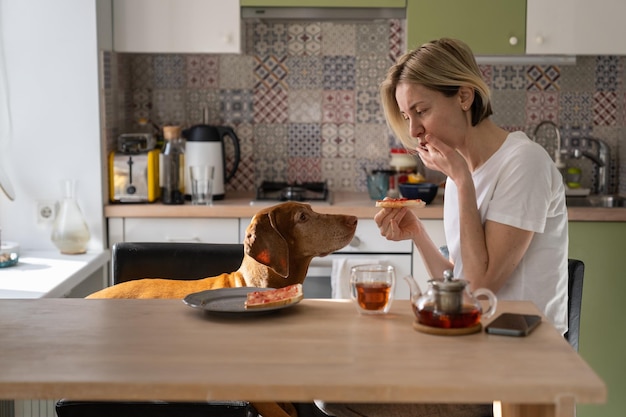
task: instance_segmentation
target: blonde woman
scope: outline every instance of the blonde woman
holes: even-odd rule
[[[490,288],[501,299],[532,300],[562,334],[567,331],[567,262],[568,232],[563,179],[547,152],[521,132],[508,132],[495,124],[490,118],[492,111],[489,88],[483,80],[472,51],[464,42],[452,39],[440,39],[425,44],[401,57],[390,69],[380,89],[386,118],[393,131],[408,149],[416,152],[426,167],[439,171],[447,176],[444,198],[444,226],[449,258],[443,256],[427,234],[415,211],[406,208],[394,209],[383,208],[375,217],[381,234],[391,241],[412,239],[431,277],[442,277],[445,269],[453,269],[455,277],[469,281],[472,290],[481,287]],[[327,413],[339,416],[491,416],[490,405],[348,404],[320,404]]]

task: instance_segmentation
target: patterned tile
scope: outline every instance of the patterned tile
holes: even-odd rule
[[[134,54],[102,53],[101,60],[105,84],[103,111],[107,149],[113,146],[118,133],[138,129],[137,118],[146,117],[158,124],[179,123],[187,126],[204,122],[203,115],[207,108],[209,124],[234,126],[240,137],[242,150],[240,167],[235,178],[227,186],[228,190],[250,190],[262,180],[327,180],[333,190],[366,191],[363,169],[388,168],[390,147],[401,146],[386,124],[380,106],[378,86],[391,63],[406,50],[404,20],[370,22],[276,22],[246,21],[244,29],[244,54]],[[621,146],[626,137],[626,56],[576,56],[576,65],[480,65],[481,74],[492,90],[494,121],[507,130],[522,130],[530,133],[540,120],[552,120],[559,124],[565,146],[593,150],[585,137],[593,136],[606,141],[611,148],[614,164],[611,169],[611,181],[617,190],[626,193],[626,169],[618,169],[618,162],[626,159],[626,146]],[[589,185],[596,181],[596,170],[586,157],[567,162],[583,168]]]
[[[205,123],[214,125],[217,124],[222,124],[218,90],[209,89],[207,90],[200,89],[198,90],[187,90],[186,99],[187,125],[192,125]]]
[[[137,121],[141,118],[145,118],[152,119],[153,102],[152,93],[152,89],[134,89],[131,94],[129,98],[130,106],[130,111],[131,115],[129,119],[133,121]]]
[[[390,28],[388,22],[370,22],[357,25],[356,36],[356,55],[364,55],[375,54],[383,56],[387,55],[389,52],[389,34]]]
[[[285,78],[288,89],[321,89],[323,85],[322,80],[322,61],[320,57],[316,56],[307,56],[301,57],[288,57],[285,61],[285,65],[287,69],[287,74]]]
[[[389,52],[388,57],[390,63],[394,63],[407,49],[404,35],[405,31],[403,26],[405,21],[396,19],[391,19],[389,22]]]
[[[159,125],[170,124],[177,124],[184,125],[186,121],[185,96],[183,90],[175,89],[177,90],[155,90],[153,93],[153,109],[150,117]]]
[[[332,56],[337,55],[356,55],[356,25],[352,24],[333,23],[327,22],[322,22],[321,25],[322,36],[321,43],[321,51],[322,55]]]
[[[288,154],[290,158],[317,158],[321,157],[321,136],[320,125],[315,123],[290,123],[288,126]]]
[[[617,95],[615,92],[607,91],[598,91],[593,96],[593,124],[599,126],[615,126],[617,122]]]
[[[286,59],[284,56],[280,57],[272,55],[267,56],[256,56],[254,59],[254,89],[264,91],[272,89],[288,90],[285,79],[287,75],[287,68],[285,64]]]
[[[530,66],[527,70],[527,83],[528,81],[527,90],[530,91],[559,91],[559,86],[558,81],[560,76],[560,72],[558,66]]]
[[[355,160],[351,158],[331,158],[323,157],[321,161],[322,179],[328,182],[329,188],[335,192],[335,195],[339,194],[343,191],[353,191],[357,188],[355,187],[358,171],[355,167]]]
[[[495,90],[524,90],[527,88],[526,67],[519,65],[494,65],[492,68],[492,81],[491,88]]]
[[[289,24],[287,28],[288,30],[288,42],[287,47],[289,55],[300,56],[306,56],[321,55],[321,25],[318,21],[313,23],[299,24]]]
[[[100,55],[100,67],[102,71],[102,82],[104,90],[111,90],[113,82],[113,77],[112,68],[114,57],[113,59],[113,54],[107,51],[103,51]]]
[[[356,158],[361,158],[373,160],[380,160],[384,159],[388,165],[389,159],[389,151],[387,129],[385,125],[371,124],[355,124],[355,154]]]
[[[560,121],[562,125],[580,125],[591,124],[593,120],[592,113],[593,96],[591,93],[581,92],[561,92],[559,107]]]
[[[357,56],[356,61],[356,88],[366,90],[378,85],[383,81],[390,65],[389,61],[384,57],[373,54],[369,55]]]
[[[354,91],[323,91],[322,118],[322,123],[354,123],[355,119],[355,112]]]
[[[493,65],[479,65],[479,69],[481,73],[482,77],[484,81],[490,89],[493,89],[494,67]]]
[[[382,108],[380,101],[380,96],[378,90],[372,90],[368,91],[364,90],[359,90],[356,94],[356,121],[359,123],[372,123],[385,124],[385,121]]]
[[[254,124],[250,123],[242,123],[234,127],[235,133],[239,140],[240,146],[240,150],[241,156],[252,156],[254,153]],[[228,144],[232,141],[226,139],[224,143]]]
[[[323,88],[326,90],[355,90],[355,67],[356,57],[352,56],[323,56]]]
[[[596,64],[595,57],[585,56],[576,56],[576,65],[564,65],[560,67],[561,76],[560,79],[560,84],[563,91],[577,91],[591,92],[595,91],[595,78]]]
[[[254,122],[257,123],[286,123],[288,120],[288,96],[286,91],[281,89],[271,89],[267,90],[261,89],[256,89],[253,96]]]
[[[130,82],[133,89],[152,88],[154,79],[154,70],[153,59],[154,55],[144,54],[117,54],[123,56],[127,56],[128,60],[127,64],[130,68]],[[126,60],[120,62],[125,65]]]
[[[596,84],[596,90],[601,91],[608,91],[615,92],[620,86],[620,82],[621,80],[619,76],[620,68],[620,59],[616,56],[598,56],[596,59],[596,72],[595,76]]]
[[[255,62],[254,58],[250,56],[230,54],[220,56],[219,63],[219,89],[250,89],[254,86],[255,80],[253,73]]]
[[[283,56],[287,54],[287,46],[289,37],[286,25],[287,24],[275,22],[269,23],[260,22],[254,26],[254,30],[252,33],[252,53],[256,55],[274,55]]]
[[[288,103],[289,121],[295,123],[320,123],[322,119],[322,90],[293,90],[288,93]]]
[[[152,62],[153,67],[154,79],[153,85],[155,89],[171,89],[184,88],[186,82],[184,74],[186,70],[185,66],[186,62],[182,55],[174,54],[168,55],[155,55]]]
[[[354,124],[350,123],[337,124],[333,123],[322,123],[321,136],[322,141],[321,146],[321,154],[322,158],[354,158],[355,150],[355,129]]]
[[[193,89],[218,88],[219,82],[219,55],[203,55],[193,54],[186,56],[186,77],[187,79],[186,88]]]
[[[288,147],[287,124],[256,124],[254,130],[254,149],[255,157],[255,175],[260,179],[280,181],[284,181],[287,176],[287,165],[285,156],[288,155]]]
[[[524,111],[520,111],[519,103],[524,101],[526,96],[526,90],[494,90],[492,93],[492,107],[494,112],[493,119],[496,123],[503,127],[506,126],[524,126],[526,121],[526,116]]]
[[[558,124],[558,111],[559,95],[555,92],[545,92],[528,91],[526,95],[526,124],[533,126],[544,120],[550,120]]]
[[[289,158],[288,163],[288,170],[287,181],[295,183],[312,182],[318,182],[322,180],[321,175],[321,160],[318,158],[305,158],[299,157],[297,158]]]
[[[252,107],[253,99],[251,90],[245,90],[235,89],[233,90],[219,90],[220,112],[222,115],[222,119],[225,124],[236,124],[244,122],[253,122],[253,111]]]

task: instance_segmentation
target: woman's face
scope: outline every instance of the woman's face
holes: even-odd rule
[[[418,139],[420,144],[424,143],[427,134],[435,136],[448,145],[454,147],[464,138],[468,123],[468,119],[465,114],[463,106],[468,108],[469,104],[462,101],[460,92],[451,97],[444,96],[444,94],[419,84],[401,83],[396,88],[396,100],[402,115],[409,125],[409,132],[412,137]]]

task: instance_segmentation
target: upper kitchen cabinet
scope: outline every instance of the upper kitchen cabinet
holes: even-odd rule
[[[407,0],[407,49],[412,49],[426,42],[443,37],[449,37],[461,39],[468,44],[476,55],[519,55],[525,53],[526,30],[526,0],[445,0]]]
[[[370,7],[393,8],[405,8],[407,0],[240,0],[241,6],[244,7],[335,7],[339,8],[360,7],[370,8]]]
[[[113,0],[113,47],[116,52],[151,53],[241,53],[241,31],[240,6],[238,0],[209,1],[205,0]]]
[[[526,45],[528,54],[563,54],[586,55],[621,55],[626,54],[626,26],[623,21],[626,14],[626,3],[622,0],[527,0],[527,13],[528,19]]]

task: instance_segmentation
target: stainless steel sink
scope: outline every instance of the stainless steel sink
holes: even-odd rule
[[[624,207],[624,202],[625,198],[621,196],[615,195],[591,195],[584,197],[566,197],[566,205],[569,207],[603,207],[607,208]]]

